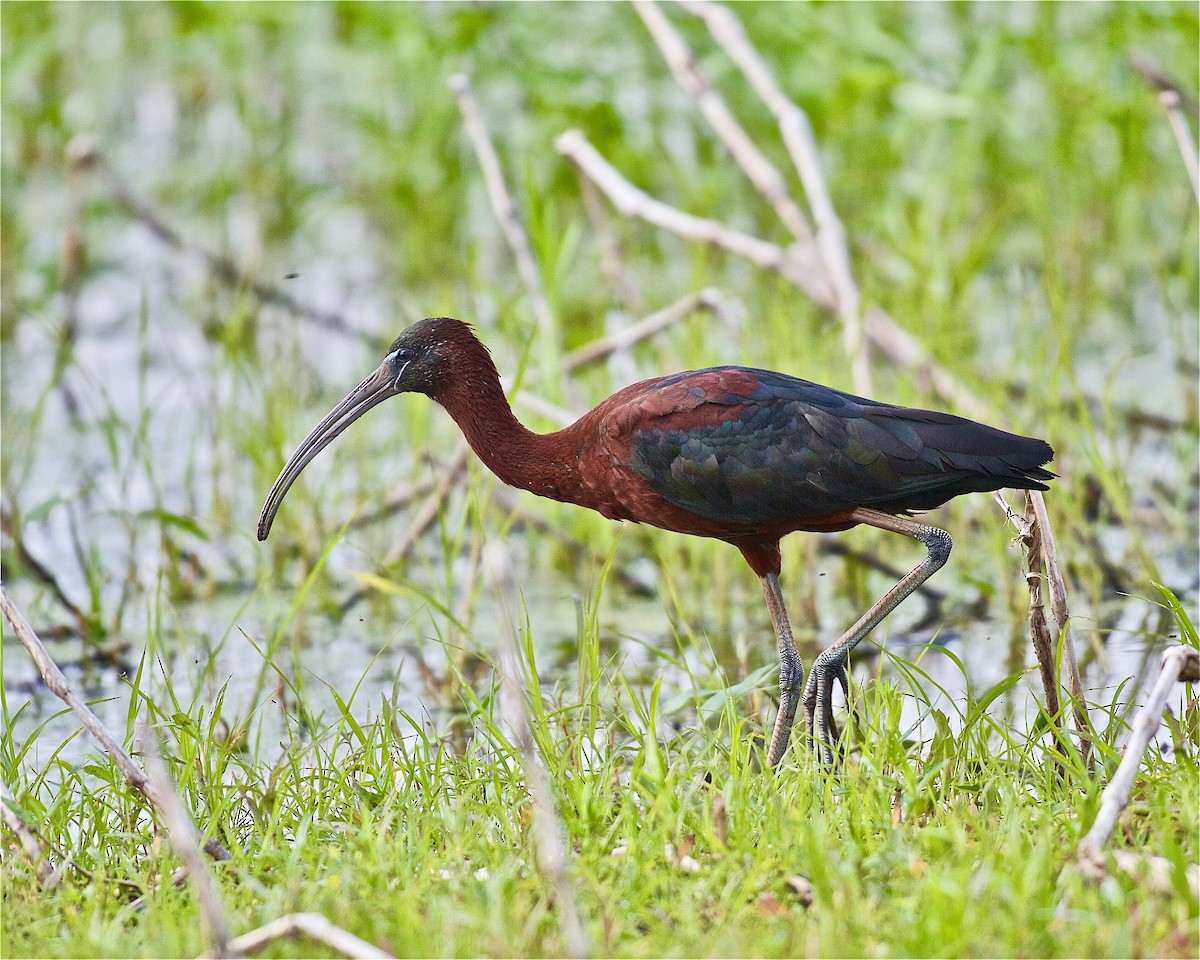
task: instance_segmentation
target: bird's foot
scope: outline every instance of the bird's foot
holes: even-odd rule
[[[845,655],[826,657],[825,651],[814,663],[809,675],[803,698],[806,715],[809,741],[827,766],[835,765],[835,751],[841,743],[841,733],[834,719],[833,698],[833,685],[835,680],[841,687],[844,696],[849,704],[848,678]]]

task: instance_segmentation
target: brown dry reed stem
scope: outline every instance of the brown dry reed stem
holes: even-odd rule
[[[78,138],[70,147],[81,169],[96,170],[118,205],[125,213],[145,226],[155,238],[169,246],[202,261],[212,274],[232,288],[248,290],[262,303],[277,307],[331,331],[382,348],[387,341],[356,328],[339,313],[319,309],[304,304],[282,290],[256,279],[230,259],[213,253],[184,239],[142,200],[136,196],[91,139]]]
[[[222,958],[231,956],[228,945],[228,923],[225,908],[215,882],[206,865],[200,848],[200,834],[182,801],[165,765],[155,731],[144,721],[139,724],[139,737],[148,774],[159,796],[158,812],[176,851],[186,866],[188,879],[195,890],[198,899],[204,928],[214,956]]]
[[[1044,499],[1040,491],[1026,490],[1025,495],[1028,509],[1032,511],[1037,528],[1049,591],[1051,610],[1063,638],[1063,664],[1072,698],[1072,705],[1076,727],[1080,735],[1080,750],[1085,760],[1090,762],[1092,744],[1087,736],[1090,726],[1085,704],[1082,680],[1077,660],[1064,576],[1058,558],[1055,542]]]
[[[1089,765],[1093,762],[1089,734],[1091,727],[1088,719],[1070,624],[1065,584],[1054,543],[1052,530],[1043,498],[1039,491],[1025,491],[1025,512],[1023,517],[1013,511],[999,490],[992,495],[1017,531],[1017,538],[1026,554],[1028,588],[1030,593],[1029,619],[1031,638],[1037,658],[1048,715],[1058,724],[1060,703],[1054,642],[1045,614],[1045,595],[1049,593],[1052,610],[1063,640],[1063,660],[1068,679],[1081,754]]]
[[[481,166],[490,203],[515,259],[519,274],[529,294],[531,307],[540,334],[546,338],[552,331],[552,318],[539,267],[517,210],[506,187],[498,157],[466,75],[459,73],[451,76],[448,82],[457,99],[463,118],[464,126]]]
[[[231,956],[244,956],[253,954],[277,940],[307,937],[324,945],[343,956],[365,960],[394,960],[394,955],[381,949],[334,924],[319,913],[292,913],[278,918],[252,931],[230,940],[228,944]],[[215,956],[207,953],[200,957]]]
[[[1161,91],[1157,97],[1167,113],[1168,119],[1180,150],[1196,198],[1200,203],[1200,158],[1197,154],[1197,148],[1187,121],[1180,106],[1180,97],[1178,91]]]
[[[842,326],[842,345],[850,359],[854,389],[864,396],[871,396],[870,357],[863,334],[862,297],[854,280],[845,230],[830,198],[808,115],[784,95],[773,75],[746,35],[736,15],[725,7],[707,2],[685,2],[679,6],[703,20],[713,38],[740,69],[778,122],[780,134],[799,176],[816,225],[816,247],[834,293],[835,311]],[[806,220],[799,234],[790,221],[785,221],[797,240],[803,242],[812,241],[812,231]],[[743,158],[734,154],[753,183],[755,179]],[[659,18],[674,35],[673,30],[659,12]],[[683,41],[675,34],[678,45],[686,52]],[[667,56],[667,49],[661,41],[658,45]],[[754,154],[763,157],[755,147]]]
[[[58,875],[52,864],[44,857],[41,844],[36,834],[24,821],[14,808],[16,801],[6,784],[0,779],[0,810],[5,824],[17,838],[26,857],[34,867],[39,884],[47,891],[57,884]]]
[[[0,609],[12,625],[19,640],[28,652],[48,688],[69,706],[102,749],[112,757],[128,783],[144,797],[155,811],[161,810],[162,798],[157,788],[86,704],[77,696],[60,669],[7,593],[4,587],[0,584]],[[204,851],[215,860],[231,860],[231,854],[222,844],[211,838],[204,842]]]
[[[1076,852],[1079,860],[1102,865],[1102,851],[1130,797],[1135,778],[1147,748],[1158,729],[1176,683],[1200,681],[1200,650],[1177,644],[1163,653],[1159,675],[1146,702],[1136,715],[1121,763],[1101,796],[1100,808],[1090,829],[1079,843]]]
[[[513,606],[509,599],[512,591],[511,563],[506,546],[498,542],[489,545],[484,560],[485,573],[493,585],[501,613],[501,647],[496,661],[501,683],[500,710],[513,735],[513,744],[524,772],[532,813],[530,824],[540,869],[553,890],[555,912],[568,954],[574,957],[590,956],[588,940],[582,922],[568,860],[565,828],[555,808],[549,779],[530,725],[529,710],[521,683],[520,653]]]
[[[1027,556],[1027,580],[1030,598],[1028,615],[1031,637],[1037,659],[1044,692],[1047,711],[1057,725],[1060,708],[1058,683],[1055,668],[1055,660],[1053,639],[1045,615],[1042,566],[1041,534],[1032,505],[1028,501],[1022,527],[1021,540]]]

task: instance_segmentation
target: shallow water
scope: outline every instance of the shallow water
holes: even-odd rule
[[[194,251],[177,251],[117,211],[93,178],[80,187],[91,267],[73,303],[52,267],[72,220],[72,188],[60,164],[46,160],[20,169],[20,188],[5,201],[28,234],[27,263],[15,264],[3,354],[5,510],[20,512],[23,542],[74,602],[117,623],[102,660],[76,636],[52,646],[61,663],[111,726],[124,728],[128,689],[121,674],[137,667],[149,638],[177,696],[210,698],[228,681],[225,709],[232,718],[255,715],[258,740],[268,751],[297,726],[271,684],[259,685],[263,647],[276,635],[307,567],[254,542],[254,521],[266,490],[248,454],[274,456],[281,439],[259,435],[266,403],[281,380],[287,386],[286,445],[292,444],[376,361],[363,343],[226,289]],[[230,103],[214,102],[199,114],[170,78],[144,79],[130,95],[122,137],[102,145],[139,197],[183,192],[165,216],[188,242],[222,254],[311,308],[340,312],[369,337],[389,339],[413,316],[444,307],[411,303],[391,279],[398,268],[364,201],[339,194],[337,174],[349,154],[321,120],[319,71],[306,77],[297,126],[309,132],[286,145],[293,166],[326,184],[283,239],[273,236],[251,184],[207,205],[179,187],[189,168],[219,163],[261,135]],[[378,600],[339,620],[321,611],[356,588],[355,572],[369,571],[416,513],[416,503],[371,531],[351,531],[333,550],[300,628],[287,631],[280,656],[304,688],[307,707],[316,716],[336,717],[331,688],[374,716],[381,697],[440,726],[448,709],[416,664],[444,673],[449,621],[421,599],[420,590],[458,612],[477,572],[461,548],[447,577],[439,536],[472,523],[459,496],[407,566],[408,585],[383,611]],[[618,559],[645,588],[634,591],[611,579],[600,614],[603,655],[631,674],[665,677],[663,703],[737,682],[774,658],[765,611],[753,577],[739,569],[732,585],[708,592],[695,573],[685,576],[687,622],[683,624],[661,571],[630,547]],[[1071,366],[1083,391],[1146,413],[1181,418],[1189,399],[1179,361],[1192,362],[1161,289],[1146,284],[1136,290],[1134,320],[1111,312],[1093,317]],[[930,584],[951,598],[941,616],[923,624],[924,601],[912,598],[872,639],[900,657],[917,658],[930,638],[963,661],[967,676],[934,648],[920,662],[952,702],[1034,662],[1021,625],[975,615],[966,608],[980,590],[966,537],[948,567]],[[1146,678],[1173,628],[1150,602],[1109,591],[1094,605],[1082,593],[1073,597],[1079,655],[1088,659],[1088,698],[1104,704],[1124,681]],[[573,676],[578,620],[607,544],[587,550],[586,570],[531,557],[520,533],[510,537],[516,579],[532,622],[546,684]],[[323,455],[302,481],[332,531],[358,510],[358,493],[422,478],[420,443],[397,443],[394,418],[378,414],[355,426],[359,446],[387,452],[377,463]],[[1186,532],[1178,537],[1147,495],[1137,503],[1148,520],[1144,540],[1163,578],[1195,616],[1200,588],[1195,496],[1188,493]],[[1192,478],[1175,438],[1151,431],[1112,438],[1099,431],[1099,444],[1122,455],[1130,488],[1186,489]],[[993,369],[1007,371],[1023,363],[1010,329],[1029,278],[1014,269],[1004,298],[980,287],[979,349]],[[58,710],[7,629],[2,653],[9,712],[31,705],[19,720],[18,740]],[[820,624],[808,623],[792,608],[807,660],[855,616],[848,599],[831,586],[846,561],[818,553]],[[481,276],[462,280],[483,326],[507,307],[508,257],[498,243],[477,240]],[[36,627],[75,629],[70,617],[40,584],[16,578],[5,586]],[[486,587],[473,607],[471,650],[485,657],[498,639],[499,607]],[[1032,675],[996,708],[1026,722],[1035,712]],[[33,766],[76,726],[62,717],[48,725],[28,759]],[[616,106],[647,128],[656,106],[631,86]],[[473,233],[490,238],[490,212],[480,193],[472,193],[467,214]],[[100,94],[81,89],[64,110],[69,115],[104,115]],[[855,661],[859,677],[896,672],[865,643]],[[1129,531],[1109,527],[1096,531],[1108,556],[1127,556]],[[57,344],[68,317],[77,330],[60,383],[55,380]],[[298,524],[315,509],[294,490],[278,523]],[[430,411],[423,427],[445,457],[448,420]],[[100,17],[88,27],[101,47],[124,35]],[[722,336],[723,361],[749,354],[746,341]],[[78,737],[64,755],[75,760],[91,747]],[[684,257],[663,274],[691,279]],[[686,154],[692,135],[683,130],[670,142]],[[518,358],[520,345],[505,344],[504,358]],[[701,639],[696,645],[681,640],[687,626]],[[414,165],[438,159],[414,149]],[[683,706],[668,722],[688,722]],[[1136,684],[1121,696],[1136,703]],[[800,551],[801,534],[784,545]],[[1104,655],[1085,657],[1090,642]]]

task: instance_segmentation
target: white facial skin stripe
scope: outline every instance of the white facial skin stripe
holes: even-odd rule
[[[398,392],[401,379],[405,370],[411,361],[406,361],[400,368],[392,384],[392,389]],[[388,356],[389,361],[396,355],[393,353]]]

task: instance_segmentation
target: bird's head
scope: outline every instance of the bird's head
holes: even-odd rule
[[[409,392],[423,393],[437,400],[451,374],[449,368],[455,359],[474,350],[486,353],[469,326],[461,321],[445,317],[425,319],[409,327],[393,341],[379,367],[337,404],[300,444],[285,465],[270,492],[261,512],[256,535],[261,542],[267,538],[276,513],[290,487],[308,464],[349,426],[369,410],[390,397]]]

